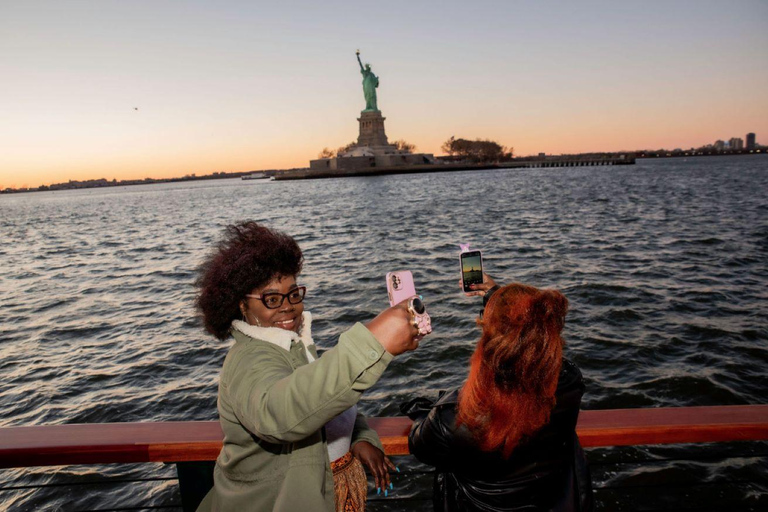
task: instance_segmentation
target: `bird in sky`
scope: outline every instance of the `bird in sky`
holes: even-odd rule
[[[138,107],[134,107],[134,110],[137,111],[139,110]]]

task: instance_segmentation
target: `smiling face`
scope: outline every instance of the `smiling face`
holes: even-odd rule
[[[275,309],[268,309],[261,299],[249,297],[244,299],[241,303],[241,310],[249,324],[264,327],[275,327],[296,332],[298,333],[301,326],[302,314],[304,310],[303,301],[293,305],[285,298],[281,306]],[[255,295],[262,296],[266,293],[273,293],[288,294],[297,288],[296,276],[279,276],[261,287],[252,289],[248,295]]]

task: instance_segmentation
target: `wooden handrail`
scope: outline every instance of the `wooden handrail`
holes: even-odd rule
[[[78,424],[0,428],[0,468],[82,464],[197,461],[216,459],[221,448],[223,434],[217,421],[199,422],[165,422]],[[583,447],[654,444],[768,440],[768,405],[746,406],[725,406],[601,410],[587,410],[580,413],[577,431]],[[407,437],[412,422],[406,417],[380,417],[367,420],[378,433],[388,455],[408,455]]]

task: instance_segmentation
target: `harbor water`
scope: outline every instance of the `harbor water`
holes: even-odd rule
[[[217,180],[0,196],[0,426],[111,422],[215,420],[218,373],[231,341],[219,341],[203,332],[194,307],[196,269],[229,223],[250,218],[293,235],[304,251],[305,265],[299,283],[307,286],[306,308],[313,313],[314,340],[322,348],[331,348],[344,330],[387,307],[385,273],[409,268],[433,318],[434,331],[415,352],[397,358],[359,405],[370,416],[398,416],[400,402],[461,384],[479,332],[474,322],[481,303],[459,291],[459,242],[483,251],[485,270],[498,281],[561,289],[571,303],[565,330],[566,355],[582,369],[587,387],[582,409],[749,404],[766,403],[768,388],[768,159],[764,155],[681,159],[639,160],[635,166],[500,170],[280,182]],[[83,466],[0,471],[0,510],[86,510],[168,506],[179,501],[173,466],[151,465],[98,468]],[[671,462],[595,472],[596,483],[648,482],[674,472],[701,474],[702,481],[749,481],[735,490],[745,510],[767,503],[768,465],[757,444],[754,457],[742,454],[731,463]],[[394,509],[428,510],[430,477],[418,472],[419,465],[403,457],[414,478],[395,477],[395,495],[405,499]],[[122,473],[131,484],[68,486],[84,474],[95,481]],[[663,449],[635,448],[629,455],[663,459]],[[604,494],[599,502],[604,510],[632,510]],[[611,458],[611,450],[589,452],[595,463]]]

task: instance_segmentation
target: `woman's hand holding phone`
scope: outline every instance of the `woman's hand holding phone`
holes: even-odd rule
[[[408,300],[407,299],[383,311],[377,316],[366,324],[366,326],[381,344],[387,352],[395,356],[414,349],[418,348],[418,341],[416,338],[418,334],[418,329],[412,324],[411,315],[407,307]]]
[[[487,274],[483,272],[483,282],[480,284],[474,284],[469,286],[473,291],[469,292],[465,292],[465,295],[469,297],[478,296],[483,297],[487,292],[487,291],[496,286],[496,282]],[[461,278],[459,281],[459,285],[463,292],[463,284]]]

